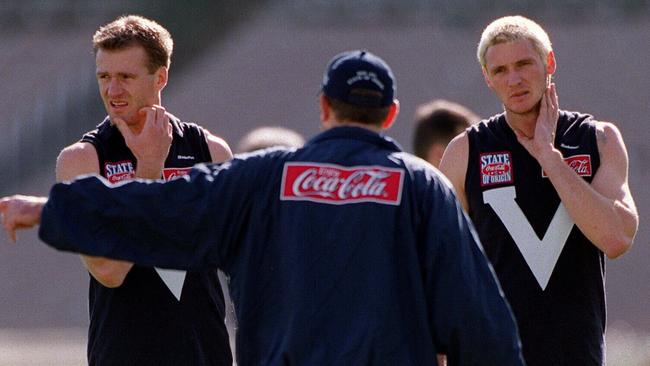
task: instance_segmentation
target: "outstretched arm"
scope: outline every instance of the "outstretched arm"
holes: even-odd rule
[[[615,258],[626,252],[632,244],[638,228],[638,213],[628,185],[628,156],[621,134],[612,123],[597,122],[597,139],[601,164],[590,185],[584,181],[564,162],[561,152],[554,148],[553,143],[558,114],[558,101],[554,83],[548,89],[542,100],[539,117],[537,121],[534,137],[529,138],[515,130],[519,141],[537,160],[545,171],[570,215],[578,227],[587,238],[610,258]]]
[[[256,181],[256,166],[238,167],[242,160],[236,159],[218,166],[199,164],[192,169],[189,176],[167,182],[138,180],[112,185],[100,177],[88,177],[66,184],[55,184],[43,212],[39,234],[43,241],[60,250],[124,260],[147,266],[187,270],[198,269],[222,264],[229,256],[243,229],[248,223],[248,213],[252,200],[254,184],[245,184]]]

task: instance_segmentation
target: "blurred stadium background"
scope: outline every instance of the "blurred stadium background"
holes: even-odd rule
[[[616,121],[626,141],[630,159],[630,184],[642,218],[634,248],[622,258],[607,262],[608,340],[607,357],[609,366],[650,366],[650,232],[645,214],[650,206],[650,192],[646,186],[650,173],[650,130],[646,124],[650,115],[650,0],[452,0],[223,0],[219,1],[115,0],[0,0],[0,196],[17,192],[45,195],[53,182],[56,154],[102,120],[104,113],[95,84],[91,37],[96,28],[122,14],[137,13],[157,20],[171,31],[176,43],[168,86],[163,94],[163,105],[183,119],[200,123],[227,140],[232,148],[247,131],[259,125],[283,125],[310,137],[319,131],[317,96],[322,71],[330,57],[342,50],[364,47],[382,56],[394,69],[402,112],[390,133],[410,152],[415,106],[432,98],[447,98],[467,105],[485,118],[500,111],[500,104],[485,86],[474,53],[481,29],[494,17],[518,13],[537,19],[550,32],[559,65],[556,78],[561,108],[593,113],[598,119]],[[38,241],[35,231],[21,234],[18,246],[12,246],[3,234],[0,241],[0,365],[85,365],[87,274],[76,256],[57,252]]]

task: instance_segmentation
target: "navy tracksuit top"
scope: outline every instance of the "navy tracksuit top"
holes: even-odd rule
[[[450,184],[429,164],[404,152],[392,140],[364,128],[342,126],[324,131],[299,149],[269,149],[240,156],[219,165],[197,165],[188,177],[166,182],[137,181],[111,186],[94,177],[54,186],[42,216],[40,235],[43,240],[58,249],[131,260],[142,265],[181,269],[197,269],[216,265],[231,276],[230,288],[238,319],[237,356],[238,365],[434,365],[436,353],[447,353],[450,365],[523,365],[516,325],[472,226],[453,194]]]

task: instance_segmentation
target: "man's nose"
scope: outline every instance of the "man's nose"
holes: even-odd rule
[[[108,84],[107,87],[107,94],[110,96],[116,96],[122,93],[123,89],[121,86],[119,81],[115,79],[111,79]]]
[[[508,80],[508,85],[511,86],[520,84],[522,80],[520,73],[515,70],[514,70],[508,73],[508,75],[507,82]]]

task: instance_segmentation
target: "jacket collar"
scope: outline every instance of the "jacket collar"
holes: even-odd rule
[[[315,136],[308,141],[306,145],[310,145],[328,140],[339,139],[357,140],[371,143],[377,145],[379,145],[386,149],[396,151],[403,151],[402,147],[397,142],[391,138],[362,127],[344,126],[331,128]]]

